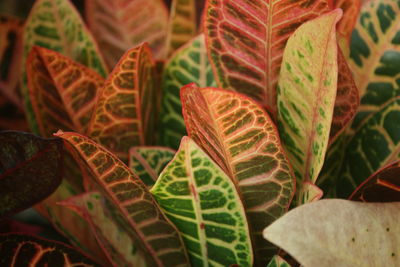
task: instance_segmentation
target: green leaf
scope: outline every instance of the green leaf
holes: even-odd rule
[[[94,70],[104,77],[107,72],[105,65],[100,55],[96,45],[92,37],[86,28],[79,14],[68,0],[37,0],[33,6],[25,24],[23,36],[23,62],[25,62],[32,47],[35,45],[54,50]],[[39,131],[32,108],[31,100],[29,99],[26,70],[23,63],[22,78],[22,93],[25,100],[25,106],[29,123],[33,132],[38,133]]]
[[[31,134],[19,132],[8,131],[0,132],[0,217],[7,216],[27,208],[41,201],[46,198],[57,189],[61,182],[62,176],[62,142],[57,139],[44,139]]]
[[[88,168],[92,175],[93,181],[101,189],[101,193],[112,203],[114,214],[124,226],[124,229],[131,229],[132,237],[135,241],[135,245],[138,249],[141,256],[145,258],[148,265],[161,266],[172,266],[187,265],[188,261],[185,249],[181,238],[176,228],[172,225],[159,208],[155,200],[141,180],[134,174],[130,170],[127,166],[114,155],[101,146],[81,135],[74,133],[66,133],[60,132],[56,134],[65,140],[66,143],[70,144],[79,155],[79,161],[82,167]]]
[[[112,213],[108,210],[112,206],[106,204],[105,200],[99,192],[91,192],[79,195],[62,202],[60,204],[76,212],[86,220],[91,225],[91,229],[96,236],[98,242],[102,247],[110,262],[117,266],[142,266],[145,261],[138,253],[128,229],[126,230],[119,224],[117,219],[113,218]]]
[[[291,267],[289,263],[287,263],[284,259],[277,255],[275,256],[274,256],[267,266],[268,267]]]
[[[199,87],[212,87],[216,85],[210,64],[207,55],[206,46],[203,33],[188,43],[177,51],[166,64],[164,73],[162,86],[163,90],[162,106],[160,118],[161,125],[160,129],[161,143],[166,146],[176,149],[179,145],[181,139],[186,133],[185,126],[182,114],[182,107],[180,97],[180,88],[194,81]]]
[[[129,148],[134,146],[147,145],[151,145],[154,137],[154,127],[156,115],[154,111],[156,104],[155,92],[156,86],[154,63],[151,53],[146,43],[129,50],[124,54],[107,79],[103,87],[99,92],[98,98],[88,130],[88,135],[99,143],[103,145],[125,162],[128,161]]]
[[[327,148],[332,120],[337,87],[338,68],[337,63],[337,48],[335,27],[343,12],[338,9],[302,24],[289,39],[284,52],[278,88],[278,120],[279,130],[285,150],[293,167],[297,180],[298,187],[297,195],[299,201],[303,199],[303,182],[315,183],[324,161],[325,153]]]
[[[252,251],[247,222],[242,204],[234,185],[229,178],[209,157],[195,142],[185,136],[176,155],[161,174],[151,191],[169,219],[173,222],[180,232],[187,248],[192,266],[229,266],[233,264],[240,266],[252,266]]]
[[[281,146],[278,133],[274,124],[263,108],[250,98],[234,92],[215,88],[198,88],[193,84],[181,88],[181,96],[185,121],[189,135],[224,171],[231,178],[239,192],[244,205],[252,237],[253,247],[255,251],[255,265],[265,265],[276,252],[273,246],[262,239],[261,234],[262,229],[284,214],[290,204],[294,191],[294,179],[291,168]]]
[[[143,183],[150,187],[154,185],[159,175],[164,168],[171,160],[175,156],[175,151],[169,148],[163,147],[134,147],[129,150],[129,166],[132,171],[139,176]]]
[[[399,266],[400,262],[399,252],[400,242],[399,234],[400,226],[399,222],[400,218],[400,203],[364,203],[335,199],[323,200],[300,206],[291,211],[264,230],[264,237],[283,249],[295,258],[301,265],[309,267],[352,266]]]
[[[84,267],[95,266],[102,266],[80,252],[73,248],[65,244],[59,242],[47,240],[28,235],[18,234],[0,234],[0,265],[3,266],[80,266]]]

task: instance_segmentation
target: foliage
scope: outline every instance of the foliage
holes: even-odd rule
[[[15,223],[12,215],[32,205],[72,246],[23,234],[0,233],[0,263],[82,266],[286,266],[301,264],[307,266],[399,265],[398,246],[400,183],[399,177],[400,147],[400,62],[400,0],[251,0],[164,1],[160,0],[87,0],[76,7],[70,0],[36,0],[26,18],[16,18],[9,14],[0,15],[0,130],[30,129],[33,134],[14,131],[0,131],[0,224]],[[339,197],[351,200],[325,199]]]

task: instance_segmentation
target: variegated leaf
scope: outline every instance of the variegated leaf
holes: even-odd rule
[[[199,87],[207,87],[216,86],[210,63],[207,56],[206,46],[203,33],[178,50],[166,64],[164,74],[162,86],[163,90],[160,133],[161,137],[161,143],[166,146],[176,149],[179,145],[181,139],[186,133],[185,126],[182,114],[182,107],[180,99],[180,88],[194,81]]]
[[[101,76],[105,76],[107,72],[105,65],[91,36],[84,24],[78,13],[68,0],[38,0],[35,3],[26,22],[23,35],[23,62],[25,62],[32,47],[36,45],[54,50],[98,72]],[[25,104],[28,120],[33,132],[39,133],[39,131],[32,108],[31,102],[29,98],[27,76],[25,67],[23,65],[22,76],[22,93],[25,100]]]
[[[291,267],[289,263],[287,263],[284,259],[277,255],[275,256],[274,256],[267,266],[268,267]]]
[[[361,104],[353,126],[356,130],[360,124],[368,115],[381,109],[382,106],[393,97],[399,95],[400,61],[400,15],[400,1],[394,0],[378,0],[366,2],[362,7],[360,15],[351,39],[350,66],[354,74],[355,80],[360,92],[361,100]]]
[[[350,40],[351,35],[357,20],[360,11],[361,5],[361,0],[333,0],[333,7],[336,8],[341,8],[343,11],[343,15],[342,19],[338,22],[337,29],[338,33],[339,33],[346,37],[347,40]]]
[[[168,29],[166,49],[167,53],[167,58],[169,58],[173,52],[193,38],[197,34],[196,11],[196,0],[173,0],[171,4],[171,12],[169,20]]]
[[[103,145],[125,162],[128,162],[128,153],[131,146],[149,145],[153,142],[154,134],[153,129],[156,117],[154,110],[156,104],[155,93],[156,87],[154,64],[151,53],[147,45],[143,44],[129,50],[125,53],[108,78],[104,86],[100,91],[96,105],[88,131],[88,135],[99,143]]]
[[[97,92],[104,84],[104,79],[94,71],[54,51],[39,47],[34,46],[31,51],[27,59],[26,67],[30,97],[35,115],[41,135],[46,136],[50,136],[59,129],[66,130],[72,129],[82,133],[86,131],[87,126],[93,111],[96,100]]]
[[[123,225],[124,223],[124,229],[131,229],[132,237],[135,241],[135,245],[138,249],[141,257],[145,258],[148,265],[153,266],[187,266],[188,262],[187,255],[180,236],[176,228],[172,225],[159,208],[153,197],[140,179],[134,174],[130,170],[123,162],[104,148],[84,136],[74,133],[67,133],[59,132],[57,135],[73,146],[80,158],[80,163],[91,171],[94,182],[98,185],[102,192],[112,204],[114,214]]]
[[[99,192],[92,192],[90,193],[85,193],[71,198],[61,203],[60,204],[76,212],[86,220],[91,225],[91,229],[95,235],[104,252],[110,261],[115,266],[133,266],[137,267],[141,266],[145,266],[145,261],[138,253],[130,234],[119,225],[117,221],[108,210],[105,200]]]
[[[28,235],[18,234],[0,234],[0,265],[3,266],[76,266],[89,267],[102,266],[75,249],[63,243],[47,240]]]
[[[337,57],[337,48],[335,27],[343,12],[338,9],[305,23],[297,29],[289,39],[284,53],[278,88],[278,122],[280,135],[295,173],[298,183],[297,197],[299,201],[303,199],[302,183],[307,182],[315,183],[323,164],[328,143],[336,95],[338,74]]]
[[[162,0],[115,0],[111,1],[105,0],[86,0],[86,15],[89,27],[98,42],[100,47],[109,66],[113,68],[125,51],[144,42],[148,42],[156,58],[164,58],[166,51],[166,39],[168,24],[168,11]]]
[[[234,92],[213,88],[197,88],[193,83],[181,89],[181,96],[186,126],[190,137],[194,139],[228,175],[236,185],[243,201],[252,236],[256,265],[266,265],[276,249],[261,238],[261,232],[263,228],[285,213],[292,198],[294,187],[294,178],[289,164],[281,146],[278,133],[272,121],[261,106],[257,105],[253,100],[243,95]]]
[[[157,179],[159,175],[164,168],[171,160],[175,156],[175,151],[169,148],[165,147],[152,147],[132,147],[129,151],[129,166],[132,171],[149,187],[153,186]]]
[[[399,254],[400,240],[399,236],[400,226],[399,222],[400,218],[400,203],[365,203],[336,199],[330,199],[313,202],[293,209],[264,230],[264,237],[280,247],[294,257],[302,266],[313,267],[324,267],[339,266],[343,267],[366,266],[400,266]]]
[[[379,170],[363,182],[352,194],[349,199],[361,201],[366,202],[400,202],[400,161],[398,160],[385,166]]]
[[[205,27],[208,49],[219,87],[234,90],[252,97],[271,109],[272,113],[276,115],[276,90],[283,53],[287,40],[301,24],[320,15],[329,10],[328,1],[324,0],[311,1],[307,0],[255,0],[251,1],[235,0],[209,0],[205,18]]]
[[[185,136],[176,155],[161,174],[151,191],[165,213],[180,231],[187,248],[192,266],[229,266],[233,265],[244,266],[253,266],[251,243],[245,212],[235,186],[227,175],[209,157],[195,142]]]
[[[20,77],[20,73],[22,50],[22,33],[23,21],[20,19],[5,15],[0,14],[0,92],[16,105],[21,108],[23,105],[17,85]]]

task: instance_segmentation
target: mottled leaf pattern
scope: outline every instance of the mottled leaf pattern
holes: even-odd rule
[[[248,227],[243,206],[234,185],[230,179],[209,157],[205,152],[188,137],[184,137],[176,156],[161,174],[151,191],[166,214],[179,230],[187,247],[192,266],[230,266],[234,264],[244,267],[252,265],[252,253]]]
[[[62,202],[61,205],[69,208],[77,213],[90,223],[92,231],[94,232],[99,243],[103,248],[104,253],[108,256],[109,260],[116,266],[145,266],[145,260],[139,255],[132,239],[125,229],[120,226],[107,209],[105,201],[100,193],[96,192],[92,192],[79,195]]]
[[[16,234],[0,234],[0,265],[3,266],[80,266],[84,267],[95,266],[102,266],[80,252],[73,248],[62,243],[43,239],[28,235]]]
[[[197,88],[193,83],[181,89],[181,95],[186,126],[190,137],[195,140],[228,175],[236,185],[243,201],[252,235],[255,254],[256,265],[265,265],[276,250],[261,238],[261,232],[263,228],[285,213],[293,195],[294,185],[291,169],[281,146],[277,130],[269,117],[263,109],[248,97],[237,93],[215,88]]]
[[[178,148],[181,139],[186,133],[185,126],[182,114],[182,107],[180,99],[180,88],[194,81],[199,87],[211,87],[216,85],[210,64],[207,55],[206,46],[203,33],[182,47],[178,50],[166,64],[164,74],[162,86],[163,90],[162,107],[160,119],[161,123],[160,132],[162,144],[175,149]]]
[[[141,180],[131,172],[129,168],[113,155],[104,148],[85,137],[79,134],[59,132],[57,135],[73,146],[76,151],[80,156],[80,163],[89,168],[93,176],[94,181],[101,189],[103,194],[110,200],[113,205],[115,212],[114,216],[118,217],[120,222],[126,224],[127,229],[132,229],[132,238],[134,238],[136,246],[146,261],[148,265],[163,266],[187,266],[188,260],[180,235],[159,208],[156,202]]]
[[[23,51],[23,62],[25,62],[32,47],[36,45],[54,50],[96,71],[103,77],[106,75],[107,71],[100,55],[90,33],[86,29],[84,24],[78,13],[68,0],[37,0],[34,5],[26,22],[23,35],[23,40],[24,44]],[[25,104],[28,120],[32,129],[35,134],[39,132],[32,108],[28,93],[27,79],[25,67],[23,65],[22,78],[22,92],[25,100]]]
[[[196,35],[197,31],[196,16],[197,18],[196,9],[196,0],[173,0],[171,4],[171,12],[169,20],[168,31],[166,48],[167,54],[167,58],[177,49],[186,43]]]
[[[144,42],[148,42],[156,58],[164,58],[166,51],[166,39],[168,24],[168,11],[162,0],[115,0],[111,1],[105,0],[86,0],[86,15],[89,27],[98,42],[102,52],[109,66],[113,68],[125,51]]]
[[[271,109],[275,116],[276,110],[276,87],[278,80],[282,57],[286,42],[293,32],[303,23],[320,15],[329,10],[327,1],[323,0],[310,1],[306,0],[293,1],[289,0],[255,0],[251,1],[237,0],[209,0],[205,20],[205,29],[210,56],[219,87],[234,90],[252,97]]]
[[[356,83],[360,91],[361,101],[360,107],[353,126],[356,130],[360,124],[368,115],[381,109],[383,105],[392,98],[399,95],[400,61],[400,15],[400,1],[390,0],[367,1],[362,7],[360,15],[351,39],[350,66],[353,72]]]
[[[89,136],[107,148],[127,163],[129,147],[151,144],[154,136],[153,128],[156,114],[153,110],[156,102],[155,97],[155,85],[156,87],[154,64],[151,53],[147,45],[144,44],[131,49],[126,52],[107,79],[104,87],[100,90],[98,98],[91,122],[88,131]]]
[[[298,188],[297,193],[299,201],[303,199],[302,183],[308,182],[315,183],[323,164],[326,150],[328,143],[336,95],[338,74],[337,57],[337,48],[335,26],[343,13],[338,9],[307,22],[299,27],[289,39],[284,53],[278,87],[278,116],[279,132],[298,181]]]
[[[19,92],[17,87],[20,76],[20,72],[22,51],[22,33],[23,21],[20,19],[0,14],[0,91],[11,101],[20,108],[22,105]]]
[[[171,160],[175,156],[175,151],[169,148],[165,147],[134,147],[129,150],[129,166],[132,171],[143,181],[143,183],[150,187],[154,185],[159,175],[164,168]]]
[[[400,239],[398,234],[400,230],[399,218],[400,203],[365,203],[336,199],[328,199],[306,204],[291,210],[264,230],[264,237],[280,247],[294,257],[302,266],[313,267],[324,267],[339,266],[343,267],[366,266],[399,266],[400,262],[399,253]]]
[[[333,7],[336,8],[341,8],[343,11],[343,15],[342,19],[338,22],[337,29],[338,33],[342,34],[344,36],[349,40],[350,38],[358,17],[360,10],[361,4],[361,0],[333,0]]]
[[[267,266],[268,267],[291,267],[289,263],[287,263],[284,259],[277,255],[275,256],[274,256]]]
[[[79,132],[84,133],[90,120],[96,100],[97,92],[104,83],[104,79],[94,71],[54,51],[35,46],[31,49],[26,66],[30,98],[41,135],[46,136],[50,136],[59,129],[66,130],[74,129]]]

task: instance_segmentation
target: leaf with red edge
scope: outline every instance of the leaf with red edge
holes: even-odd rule
[[[350,40],[351,35],[357,21],[361,6],[361,0],[333,0],[333,8],[341,8],[343,11],[343,15],[342,19],[338,22],[337,27],[337,31],[341,34],[346,37],[347,40]]]
[[[238,0],[208,0],[206,9],[205,24],[205,29],[210,58],[219,87],[234,90],[252,97],[268,107],[276,115],[276,90],[283,53],[287,40],[301,24],[326,12],[330,9],[326,0],[318,0],[314,1],[306,0],[254,0],[250,1]]]
[[[125,53],[108,78],[104,86],[100,91],[96,105],[88,131],[88,135],[96,141],[107,148],[125,162],[127,162],[129,149],[134,146],[149,145],[153,142],[154,134],[154,126],[157,114],[153,111],[156,105],[156,93],[155,64],[152,58],[151,52],[146,44],[144,44],[129,50]]]
[[[88,24],[91,31],[98,42],[102,52],[109,66],[113,68],[124,52],[134,46],[137,46],[144,42],[148,42],[156,58],[160,59],[165,57],[166,49],[166,39],[168,24],[168,12],[167,8],[162,0],[86,0],[86,15]]]
[[[281,146],[278,133],[272,121],[261,106],[257,105],[255,101],[241,94],[225,90],[213,88],[198,88],[193,84],[181,88],[181,99],[186,127],[190,137],[225,171],[235,184],[243,201],[252,236],[253,246],[255,253],[256,265],[265,265],[276,249],[261,238],[261,232],[263,228],[285,213],[293,196],[294,188],[294,181],[291,168]]]
[[[95,266],[102,266],[74,248],[60,242],[52,241],[28,235],[18,234],[0,234],[0,265],[3,266],[80,266],[84,267]]]
[[[131,229],[131,236],[135,241],[135,245],[138,249],[141,256],[145,258],[148,265],[163,266],[173,266],[188,265],[188,259],[181,237],[176,229],[162,212],[154,198],[140,179],[119,159],[104,148],[86,137],[75,133],[68,133],[58,132],[56,135],[64,139],[66,143],[70,144],[79,156],[79,161],[81,165],[89,169],[92,174],[93,180],[112,205],[112,210],[114,214],[124,226],[124,229]]]
[[[28,57],[26,66],[30,98],[41,135],[46,136],[50,136],[59,129],[66,130],[75,130],[82,133],[86,131],[87,126],[93,111],[97,96],[97,92],[104,83],[104,79],[94,71],[54,51],[34,45]]]
[[[354,200],[366,202],[400,202],[400,162],[399,160],[382,168],[375,173],[363,182],[352,194],[349,198],[350,200]]]
[[[0,132],[0,217],[9,215],[27,208],[46,198],[57,189],[61,182],[62,176],[62,142],[57,139],[44,139],[31,134],[19,132],[8,131]]]

